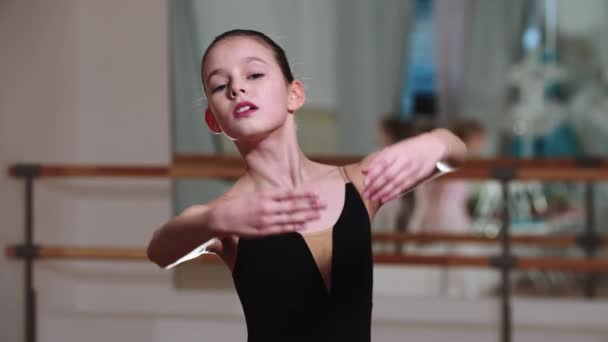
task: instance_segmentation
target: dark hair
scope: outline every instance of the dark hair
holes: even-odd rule
[[[449,130],[453,132],[457,136],[466,143],[470,138],[476,134],[480,134],[485,132],[483,125],[479,121],[472,119],[463,119],[452,123],[449,127]]]
[[[227,31],[217,36],[207,48],[202,58],[201,65],[201,74],[203,85],[205,85],[204,75],[203,71],[205,62],[209,52],[216,44],[225,39],[233,37],[250,37],[256,39],[265,45],[266,45],[273,51],[274,55],[286,81],[290,83],[294,81],[294,77],[292,72],[284,50],[274,41],[265,34],[255,30],[239,29],[236,29]]]
[[[412,130],[411,135],[414,136],[421,134],[430,132],[439,127],[435,124],[434,120],[420,117],[413,119],[411,124],[412,126]]]
[[[387,115],[380,120],[380,125],[382,129],[389,137],[392,142],[397,142],[411,136],[412,130],[412,125],[401,118],[395,115]]]

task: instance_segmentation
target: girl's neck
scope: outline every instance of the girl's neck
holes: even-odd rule
[[[301,150],[297,140],[295,123],[291,115],[282,126],[261,140],[253,144],[241,144],[237,142],[237,147],[245,161],[247,166],[247,172],[256,187],[263,189],[274,188],[293,189],[301,186],[306,180],[310,179],[314,163],[307,158]]]

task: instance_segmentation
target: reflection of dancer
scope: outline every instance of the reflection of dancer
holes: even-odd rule
[[[372,269],[370,219],[382,204],[435,175],[444,163],[453,165],[465,157],[465,145],[447,130],[439,130],[391,145],[357,163],[341,167],[318,164],[306,158],[298,145],[294,116],[305,100],[303,86],[293,77],[283,49],[262,33],[246,30],[236,30],[224,33],[215,39],[202,58],[202,76],[209,107],[205,114],[206,123],[213,132],[225,134],[233,139],[247,166],[245,173],[226,194],[208,204],[190,207],[157,230],[148,247],[149,258],[164,268],[206,252],[218,254],[232,272],[235,286],[243,306],[250,341],[369,341],[372,303]]]
[[[426,233],[445,233],[464,234],[472,232],[473,221],[468,206],[468,202],[471,195],[472,185],[470,181],[462,180],[441,180],[436,182],[425,184],[416,189],[416,205],[409,227],[413,232]],[[464,270],[447,269],[439,271],[430,270],[428,282],[436,284],[438,292],[461,296],[471,297],[479,294],[482,290],[483,285],[480,275],[485,273],[474,270]],[[485,130],[481,124],[473,120],[460,120],[450,126],[450,130],[462,139],[467,146],[468,154],[472,156],[477,156],[483,151],[485,143]],[[417,251],[421,253],[459,254],[478,255],[482,251],[477,245],[446,245],[441,243],[417,247]]]
[[[410,229],[415,232],[430,233],[467,233],[471,231],[472,222],[468,207],[468,202],[471,190],[471,182],[462,180],[450,180],[448,181],[440,181],[426,184],[416,189],[416,208],[410,224]],[[485,143],[485,132],[481,124],[473,120],[462,120],[453,124],[449,129],[465,142],[469,155],[478,156],[483,150]]]
[[[373,230],[377,232],[405,232],[414,206],[413,193],[408,193],[395,200],[385,203],[379,210],[374,218],[373,225]],[[389,146],[413,135],[413,124],[405,121],[397,116],[388,116],[381,119],[378,125],[377,137],[379,145],[383,147]],[[374,243],[374,253],[385,252],[392,253],[401,251],[401,243],[392,244]]]

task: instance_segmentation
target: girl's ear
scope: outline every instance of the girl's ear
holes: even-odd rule
[[[306,99],[304,90],[303,86],[300,81],[294,80],[289,86],[289,92],[288,96],[287,109],[289,113],[294,113],[298,109],[304,104]]]
[[[213,133],[218,134],[222,133],[223,132],[211,110],[210,110],[208,106],[205,110],[205,121],[208,127]]]

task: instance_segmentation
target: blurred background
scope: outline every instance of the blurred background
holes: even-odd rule
[[[608,153],[608,39],[608,0],[322,0],[182,0],[166,1],[122,0],[0,0],[0,159],[4,168],[18,162],[149,165],[170,165],[178,156],[236,155],[230,140],[209,133],[203,122],[204,96],[200,82],[200,57],[215,35],[237,27],[263,31],[285,48],[296,77],[306,85],[307,103],[297,114],[300,143],[307,154],[318,156],[362,156],[394,141],[438,127],[450,128],[466,142],[473,158],[570,159],[605,158]],[[38,261],[34,270],[38,301],[38,341],[245,341],[245,324],[229,272],[222,265],[186,265],[168,272],[144,262]],[[35,239],[39,244],[132,247],[144,247],[157,227],[185,207],[215,198],[232,184],[225,180],[122,180],[60,179],[39,181],[36,188]],[[500,280],[496,269],[456,269],[377,265],[374,272],[374,341],[493,341],[498,340]],[[577,272],[514,271],[512,279],[514,341],[606,341],[608,281],[603,273],[595,275],[593,296],[585,288],[588,277]],[[449,180],[431,183],[384,207],[373,224],[375,233],[462,234],[495,237],[500,229],[500,209],[505,205],[499,185],[492,181]],[[608,216],[608,185],[595,181],[590,198],[583,182],[511,182],[508,199],[513,234],[541,235],[580,234],[591,219],[601,235]],[[20,261],[1,256],[0,261],[0,341],[23,341],[23,267]],[[1,245],[20,243],[23,238],[23,183],[4,174],[0,180]],[[374,253],[495,255],[499,250],[497,245],[425,243],[374,243]],[[582,257],[582,248],[540,248],[528,246],[514,248],[516,255]]]

